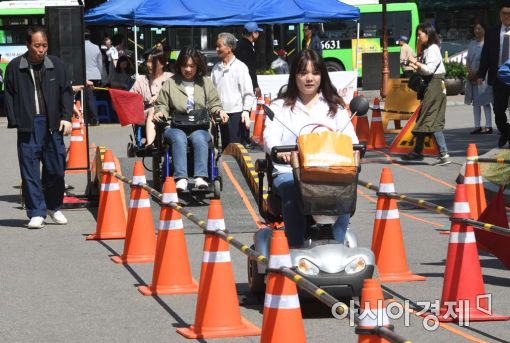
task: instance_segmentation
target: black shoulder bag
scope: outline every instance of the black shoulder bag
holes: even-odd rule
[[[418,100],[422,100],[424,96],[428,84],[437,70],[440,64],[441,64],[441,60],[438,65],[436,67],[432,75],[426,76],[424,76],[418,73],[419,72],[414,72],[411,76],[408,81],[408,87],[412,90],[416,92]]]
[[[204,90],[205,104],[204,108],[200,109],[193,110],[189,112],[173,112],[171,116],[171,127],[183,130],[183,131],[190,132],[197,130],[209,130],[210,126],[210,117],[207,108],[207,96],[204,83]]]

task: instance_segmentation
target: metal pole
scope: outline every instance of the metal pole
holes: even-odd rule
[[[387,93],[387,82],[389,77],[388,54],[387,19],[386,0],[381,0],[382,6],[382,10],[383,32],[383,51],[382,70],[382,74],[380,94],[381,98],[385,98]]]
[[[356,71],[357,78],[358,77],[359,57],[360,47],[359,47],[360,29],[360,22],[358,19],[357,24],[357,30],[356,43],[356,47],[355,66],[354,70]]]
[[[137,26],[135,25],[133,26],[134,38],[134,48],[135,66],[135,78],[138,78],[138,56],[137,49],[138,51],[137,36]]]

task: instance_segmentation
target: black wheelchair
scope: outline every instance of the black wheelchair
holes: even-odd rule
[[[180,193],[183,195],[191,195],[201,197],[205,197],[211,194],[213,198],[218,199],[220,198],[223,185],[218,165],[221,154],[220,144],[219,140],[220,136],[220,122],[219,118],[214,118],[210,131],[212,139],[209,143],[208,152],[208,187],[203,189],[196,188],[191,181],[188,185],[188,189]],[[156,137],[154,147],[150,152],[152,157],[152,165],[153,187],[161,192],[165,177],[173,175],[173,168],[171,150],[171,144],[164,139],[163,134],[168,125],[166,122],[156,122]],[[187,153],[188,171],[193,171],[193,147],[188,140]]]

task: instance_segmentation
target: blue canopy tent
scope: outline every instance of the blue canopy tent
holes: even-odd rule
[[[135,26],[135,32],[138,25],[164,26],[217,26],[240,25],[250,21],[254,21],[260,24],[278,24],[308,22],[322,22],[340,20],[359,20],[359,9],[353,6],[345,4],[337,0],[245,0],[241,1],[223,0],[216,0],[212,2],[201,0],[111,0],[86,12],[84,17],[85,23],[94,25],[125,24]],[[137,43],[135,34],[135,47]],[[135,48],[135,59],[137,54]]]
[[[222,0],[215,0],[213,4],[202,0],[149,0],[145,0],[137,9],[137,19],[141,24],[150,25],[175,26],[217,26],[242,25],[249,21],[254,21],[260,24],[278,24],[308,22],[323,22],[337,20],[355,20],[359,18],[359,9],[353,6],[345,4],[337,0],[246,0],[242,1]],[[191,14],[192,19],[182,17],[182,7],[188,10],[187,14]]]

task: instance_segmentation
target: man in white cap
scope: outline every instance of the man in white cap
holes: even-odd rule
[[[402,67],[403,71],[403,74],[404,78],[408,78],[412,75],[414,71],[412,67],[410,66],[409,65],[409,58],[411,57],[415,57],[415,55],[413,51],[407,43],[408,41],[408,37],[403,35],[404,36],[400,36],[396,43],[401,46],[400,57],[400,63]]]

